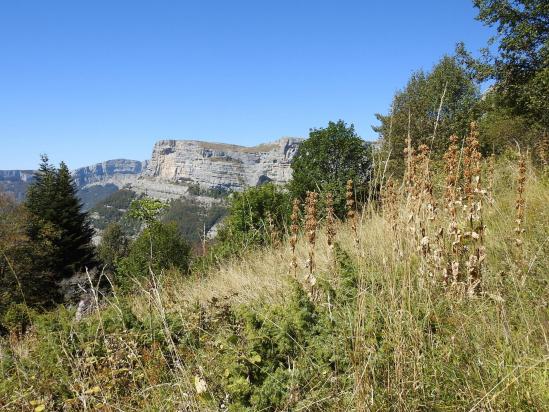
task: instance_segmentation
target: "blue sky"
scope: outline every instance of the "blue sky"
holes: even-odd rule
[[[323,127],[330,120],[342,119],[354,125],[364,139],[376,138],[370,126],[376,123],[374,113],[387,111],[394,92],[404,86],[411,72],[420,68],[429,69],[444,53],[452,53],[456,42],[463,40],[470,49],[475,50],[485,45],[491,31],[474,19],[476,12],[470,0],[424,1],[237,1],[55,1],[2,1],[0,10],[0,169],[36,168],[40,153],[47,153],[54,162],[65,161],[74,168],[113,158],[149,159],[154,142],[159,139],[197,139],[251,145],[285,136],[306,136],[310,127]]]

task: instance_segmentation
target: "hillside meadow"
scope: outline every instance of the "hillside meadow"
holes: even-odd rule
[[[443,161],[432,162],[427,147],[408,148],[407,171],[402,181],[380,175],[381,195],[357,210],[351,181],[347,188],[347,218],[340,222],[321,195],[309,195],[304,208],[297,201],[287,235],[273,233],[271,246],[243,250],[241,254],[185,276],[173,269],[153,273],[131,293],[116,290],[104,294],[94,288],[90,312],[75,318],[76,308],[62,307],[43,315],[27,310],[25,332],[16,328],[0,342],[0,406],[5,410],[203,411],[442,410],[546,410],[549,406],[549,253],[549,181],[547,173],[531,164],[527,155],[509,152],[504,156],[482,160],[471,137],[462,152],[451,144]]]

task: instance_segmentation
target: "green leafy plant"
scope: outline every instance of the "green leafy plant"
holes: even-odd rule
[[[338,122],[330,122],[326,128],[312,129],[309,134],[309,138],[304,141],[300,147],[299,151],[292,161],[292,178],[288,186],[292,198],[298,198],[304,200],[307,191],[328,192],[333,193],[334,209],[337,215],[342,218],[345,212],[345,183],[351,178],[358,189],[358,196],[363,198],[371,173],[371,155],[369,145],[357,135],[353,125],[348,126],[341,119]]]

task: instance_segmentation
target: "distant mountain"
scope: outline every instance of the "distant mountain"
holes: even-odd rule
[[[74,170],[73,175],[76,184],[79,190],[79,196],[84,204],[84,208],[87,210],[91,208],[96,204],[122,188],[131,186],[141,174],[146,167],[148,162],[124,159],[116,159],[81,168]]]
[[[291,161],[299,149],[302,139],[296,138],[282,138],[276,141],[251,147],[191,140],[160,140],[154,145],[151,161],[140,161],[124,159],[111,160],[74,170],[73,175],[86,210],[123,187],[129,189],[140,195],[142,194],[165,200],[187,197],[206,204],[215,203],[215,194],[237,191],[267,182],[286,183],[291,177]],[[8,193],[20,201],[24,199],[26,191],[34,172],[29,170],[0,170],[0,190]]]
[[[20,202],[24,200],[28,185],[33,180],[34,170],[0,170],[0,192],[4,192],[13,197],[16,201]]]
[[[116,159],[85,167],[74,170],[73,175],[76,185],[79,190],[79,195],[84,204],[85,209],[91,208],[94,204],[115,192],[125,185],[131,183],[142,173],[143,169],[147,165],[147,161],[142,162],[133,160],[121,159]],[[35,171],[31,170],[0,170],[0,191],[4,192],[13,197],[19,202],[24,200],[29,184],[33,181]]]

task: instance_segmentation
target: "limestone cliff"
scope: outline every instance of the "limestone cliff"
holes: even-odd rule
[[[184,196],[196,196],[190,189],[198,187],[205,190],[240,191],[246,188],[267,182],[286,183],[291,177],[291,161],[297,152],[302,139],[294,138],[282,138],[276,141],[252,147],[188,140],[160,140],[155,144],[150,161],[140,161],[123,159],[111,160],[74,170],[73,175],[76,184],[85,203],[92,203],[123,187],[160,199],[172,199]],[[19,200],[23,200],[28,183],[32,180],[33,171],[0,171],[0,189],[9,192]],[[198,201],[211,202],[210,198],[199,196]]]
[[[24,200],[28,186],[33,179],[34,171],[30,170],[0,170],[0,191],[9,195],[19,202]]]
[[[80,168],[73,171],[73,176],[77,187],[81,188],[88,185],[97,184],[110,183],[122,185],[133,182],[142,172],[147,167],[147,161],[141,161],[122,159],[110,160],[90,166]]]
[[[159,180],[166,183],[189,184],[195,184],[207,189],[242,190],[247,187],[256,185],[271,181],[278,183],[285,183],[291,178],[290,162],[297,152],[302,139],[290,138],[283,138],[273,142],[252,147],[187,140],[161,140],[156,143],[153,150],[151,161],[143,174],[144,178]]]

